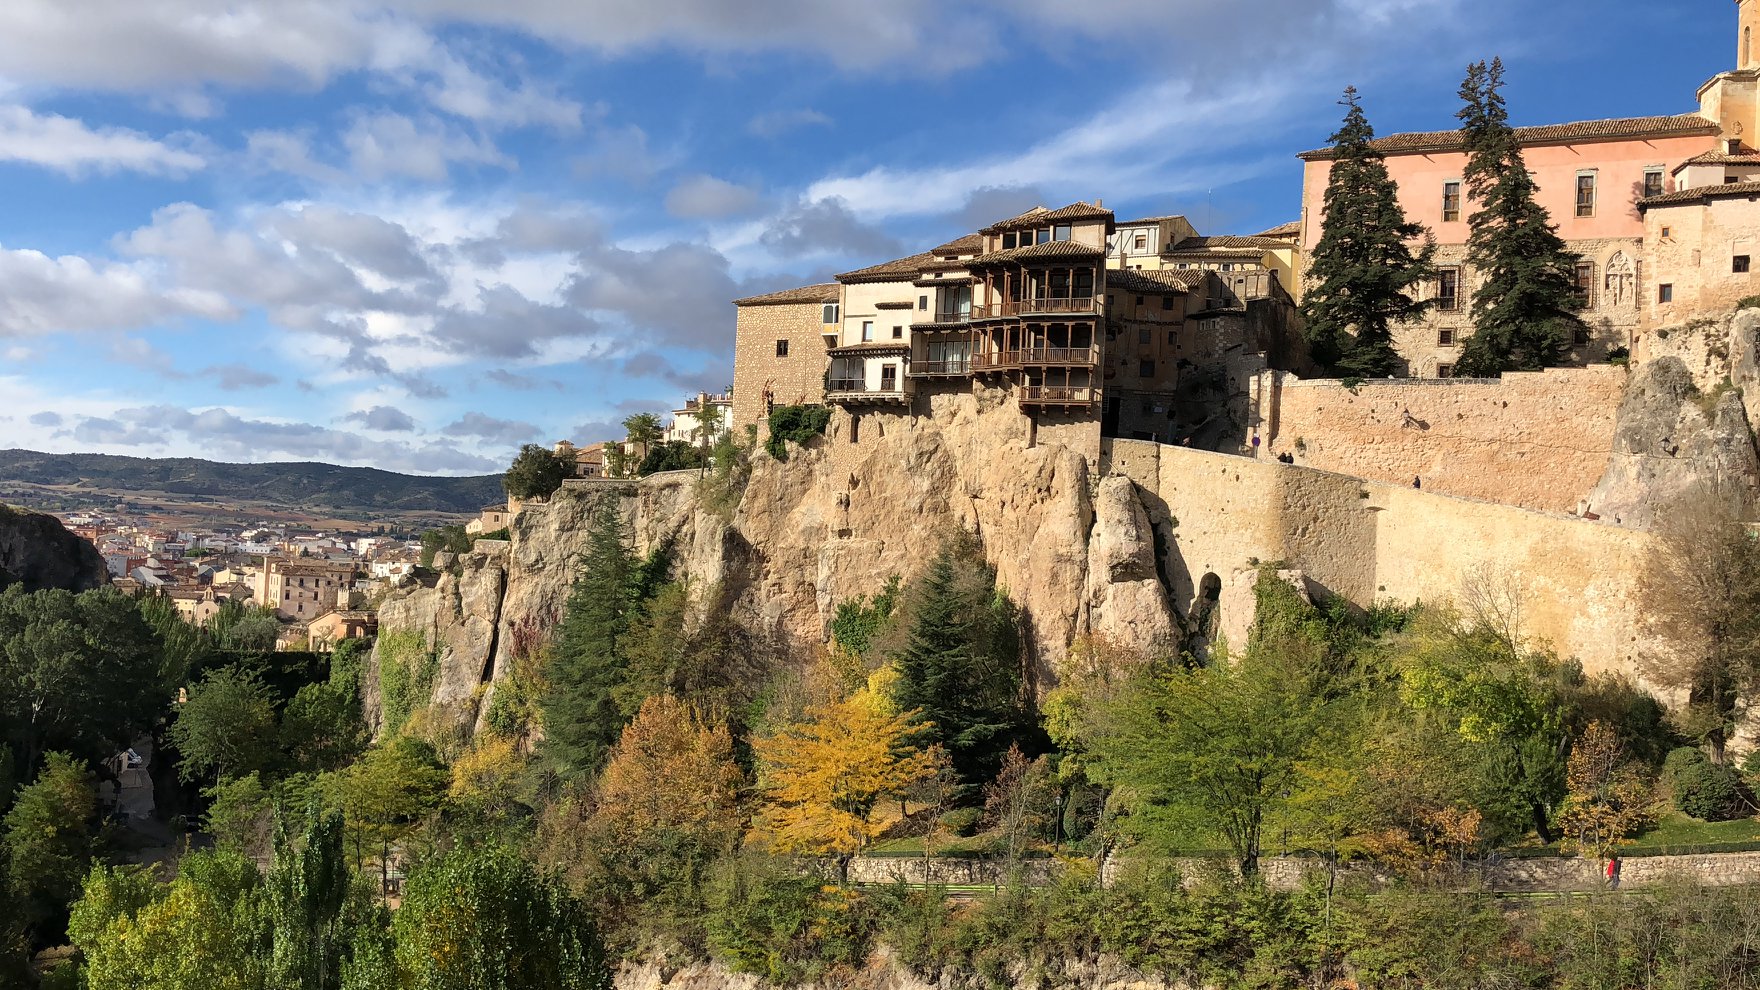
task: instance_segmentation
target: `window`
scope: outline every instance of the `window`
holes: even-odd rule
[[[1013,232],[1007,232],[1002,235],[1002,240],[1001,245],[1003,249],[1012,249],[1017,247],[1017,235]]]
[[[1673,298],[1673,285],[1667,283],[1658,285],[1658,303],[1671,303]]]
[[[1461,210],[1461,192],[1462,184],[1458,181],[1444,182],[1443,194],[1442,217],[1443,222],[1454,222],[1460,220]]]
[[[861,341],[865,342],[869,342],[873,340],[873,321],[869,320],[863,320],[861,326]]]
[[[1647,198],[1660,195],[1664,192],[1664,171],[1658,167],[1645,170],[1643,185],[1643,196]]]
[[[1578,348],[1582,348],[1588,346],[1590,342],[1590,333],[1587,329],[1581,328],[1576,328],[1573,333],[1573,345]]]
[[[903,338],[903,327],[898,325],[892,326],[892,339],[897,340]]]
[[[1455,311],[1459,304],[1460,270],[1456,268],[1443,268],[1438,271],[1436,309],[1449,312]]]
[[[1144,378],[1152,378],[1155,374],[1155,360],[1143,360],[1140,362],[1139,377]]]
[[[1050,228],[1042,228],[1036,231],[1036,244],[1044,244],[1050,241],[1052,232]]]
[[[1146,234],[1138,233],[1134,239],[1134,250],[1139,251],[1146,251]]]
[[[849,433],[850,441],[852,445],[859,442],[859,430],[860,418],[857,414],[850,417],[850,429]]]
[[[1592,172],[1578,173],[1576,184],[1576,204],[1575,215],[1579,218],[1587,218],[1595,216],[1596,182],[1596,175]]]
[[[1177,347],[1177,331],[1169,330],[1167,333],[1167,344],[1169,348]]]
[[[836,303],[828,303],[823,305],[822,312],[822,324],[828,325],[841,323],[840,304]]]
[[[1454,374],[1454,365],[1447,363],[1439,363],[1437,367],[1437,378],[1451,378]]]
[[[928,303],[929,297],[926,295],[920,295],[919,299],[918,310],[921,311],[926,311],[928,308]]]
[[[777,357],[782,358],[788,357],[789,353],[789,341],[786,339],[778,339],[775,343],[775,352]]]
[[[1152,342],[1152,331],[1147,328],[1139,328],[1139,345],[1146,346]]]
[[[1174,297],[1170,295],[1162,297],[1162,304],[1161,308],[1165,311],[1170,311],[1174,309]]]
[[[1071,240],[1072,232],[1072,227],[1069,225],[1057,225],[1053,230],[1052,239],[1056,241],[1067,241]]]
[[[881,367],[881,380],[880,391],[885,392],[894,392],[898,390],[897,365],[888,364]]]
[[[1142,307],[1145,303],[1146,297],[1143,295],[1137,295],[1135,298],[1135,305],[1138,307]]]
[[[1595,267],[1593,262],[1586,260],[1580,260],[1575,264],[1574,277],[1574,286],[1579,299],[1585,307],[1594,306],[1593,293],[1593,288],[1595,281]]]
[[[1750,255],[1735,255],[1732,260],[1732,273],[1742,274],[1743,273],[1750,273]]]
[[[1662,239],[1669,239],[1672,235],[1672,229],[1668,226],[1661,227],[1660,235]]]
[[[1454,346],[1454,329],[1438,329],[1437,342],[1438,346],[1445,347],[1450,347]]]

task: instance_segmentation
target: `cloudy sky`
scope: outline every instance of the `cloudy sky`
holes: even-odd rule
[[[1518,124],[1692,111],[1696,85],[1733,61],[1734,5],[1410,0],[309,0],[5,0],[0,3],[0,447],[261,460],[313,459],[433,474],[498,470],[521,441],[604,440],[629,412],[671,409],[687,394],[731,381],[733,297],[795,285],[927,247],[1033,205],[1099,198],[1122,214],[1186,212],[1205,233],[1251,233],[1299,215],[1299,151],[1325,143],[1343,86],[1357,84],[1380,132],[1450,127],[1461,69],[1470,58],[1503,55]]]

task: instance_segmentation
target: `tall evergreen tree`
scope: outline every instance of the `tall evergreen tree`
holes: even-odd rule
[[[893,687],[893,700],[901,711],[919,711],[921,720],[931,725],[922,742],[943,744],[962,780],[971,785],[993,778],[1009,745],[1024,739],[1031,748],[1039,747],[1031,711],[1024,700],[1018,611],[994,585],[994,572],[985,565],[967,566],[964,562],[976,559],[976,548],[957,540],[943,547],[917,586],[908,644],[893,659],[899,675]]]
[[[628,661],[623,641],[645,601],[656,593],[665,568],[662,553],[644,565],[629,546],[616,505],[607,499],[594,515],[580,572],[553,640],[546,678],[549,686],[540,700],[546,752],[559,774],[576,779],[597,771],[620,734],[626,719],[618,703],[619,690],[628,678]]]
[[[1374,131],[1360,105],[1355,87],[1347,88],[1340,104],[1348,108],[1340,129],[1332,136],[1333,162],[1326,194],[1322,234],[1310,261],[1309,276],[1315,283],[1305,296],[1303,307],[1312,354],[1321,365],[1361,377],[1384,377],[1398,370],[1400,362],[1391,342],[1391,326],[1419,318],[1430,303],[1415,299],[1412,288],[1434,275],[1433,248],[1422,225],[1407,220],[1381,153],[1373,147]],[[1425,236],[1425,245],[1414,254],[1411,242]]]
[[[1456,369],[1463,376],[1492,377],[1511,370],[1535,370],[1560,363],[1569,350],[1575,332],[1587,328],[1578,315],[1583,303],[1575,287],[1576,256],[1568,251],[1545,209],[1536,202],[1537,185],[1527,168],[1502,95],[1503,65],[1497,58],[1488,65],[1482,61],[1471,65],[1460,92],[1464,107],[1459,113],[1468,159],[1463,176],[1467,194],[1478,207],[1469,217],[1468,263],[1480,281],[1471,305],[1475,331],[1463,347]]]

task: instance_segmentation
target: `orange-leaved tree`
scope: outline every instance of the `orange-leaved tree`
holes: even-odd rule
[[[888,712],[884,706],[867,703],[861,692],[849,699],[808,709],[802,721],[753,742],[761,761],[765,803],[759,816],[759,831],[781,852],[836,857],[841,884],[847,885],[849,861],[874,841],[882,829],[872,818],[876,804],[905,790],[934,771],[934,759],[913,743],[928,726],[916,721],[918,712]]]
[[[1650,785],[1642,771],[1627,756],[1623,745],[1612,728],[1598,720],[1592,722],[1574,744],[1567,765],[1568,794],[1558,816],[1565,850],[1604,861],[1616,848],[1652,822]]]
[[[741,827],[738,795],[744,779],[734,760],[732,737],[724,725],[707,725],[689,705],[667,694],[647,698],[616,744],[598,784],[596,817],[620,840],[637,841],[656,832],[675,833],[721,852],[729,851]]]

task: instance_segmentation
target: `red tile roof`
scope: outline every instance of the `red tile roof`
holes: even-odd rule
[[[1054,210],[1038,207],[1012,218],[997,223],[983,229],[981,234],[993,234],[1012,229],[1031,228],[1049,223],[1070,222],[1084,220],[1101,220],[1112,221],[1114,216],[1112,211],[1087,203],[1076,203]]]
[[[1517,139],[1522,145],[1559,144],[1691,135],[1714,136],[1721,132],[1719,125],[1695,114],[1611,119],[1515,128]],[[1372,146],[1384,154],[1392,155],[1460,151],[1465,147],[1462,131],[1455,129],[1442,131],[1403,133],[1376,139]],[[1302,153],[1298,157],[1305,161],[1328,160],[1334,155],[1331,147]]]
[[[1639,200],[1637,205],[1640,211],[1658,207],[1703,203],[1718,199],[1746,198],[1760,201],[1760,181],[1741,181],[1743,182],[1713,184],[1663,194]]]
[[[993,264],[1053,258],[1097,258],[1105,256],[1103,249],[1072,241],[1053,241],[1024,247],[992,252],[969,261],[969,267]]]
[[[935,255],[930,251],[837,275],[838,282],[845,284],[905,280],[913,280],[923,266],[936,260]]]
[[[840,297],[838,284],[826,283],[779,291],[735,300],[734,306],[751,306],[837,302]]]

